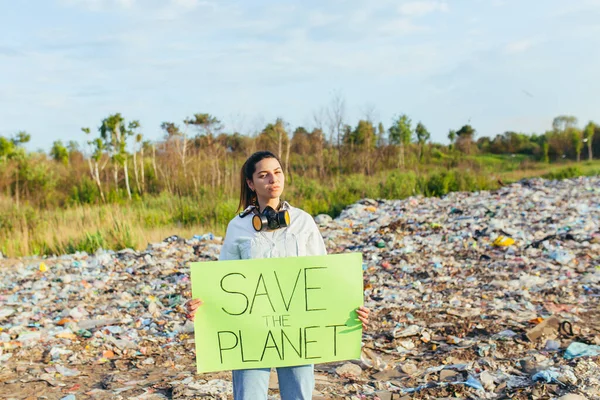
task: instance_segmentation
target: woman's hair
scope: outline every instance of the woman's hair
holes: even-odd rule
[[[271,158],[276,159],[281,166],[281,162],[276,155],[268,151],[258,151],[253,154],[246,160],[241,169],[240,177],[241,183],[240,200],[237,212],[245,209],[256,202],[256,195],[249,187],[247,183],[247,179],[252,181],[254,172],[256,171],[256,164],[264,159]]]

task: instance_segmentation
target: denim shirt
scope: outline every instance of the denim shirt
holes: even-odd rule
[[[327,251],[321,234],[311,215],[300,209],[291,206],[286,202],[282,205],[288,210],[290,217],[290,226],[274,230],[257,232],[252,225],[252,211],[243,217],[239,215],[232,219],[228,225],[223,245],[220,253],[219,260],[236,260],[303,256],[326,255]]]

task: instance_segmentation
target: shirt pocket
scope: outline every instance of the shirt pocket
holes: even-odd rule
[[[257,238],[248,240],[238,244],[239,249],[240,251],[241,259],[251,259],[268,258],[270,253],[271,247],[268,243]]]
[[[307,253],[306,248],[307,250],[308,235],[305,233],[293,233],[286,236],[285,243],[285,257],[306,256]]]

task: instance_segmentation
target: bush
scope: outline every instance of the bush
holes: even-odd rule
[[[417,184],[417,176],[412,172],[401,173],[394,171],[384,181],[379,184],[379,197],[387,199],[403,199],[416,194]]]
[[[99,194],[98,189],[94,182],[88,177],[83,177],[76,185],[72,186],[69,202],[71,205],[75,204],[79,205],[86,204],[96,204],[99,200]]]
[[[543,178],[551,180],[560,180],[573,178],[584,175],[579,167],[570,166],[565,168],[550,172],[542,176]]]

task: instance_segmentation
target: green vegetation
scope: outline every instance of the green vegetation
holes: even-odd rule
[[[541,135],[510,132],[475,140],[476,132],[472,126],[465,125],[448,133],[449,145],[430,143],[431,134],[422,122],[413,123],[404,113],[393,121],[389,129],[366,118],[353,126],[343,123],[343,104],[338,101],[328,110],[326,122],[315,117],[315,128],[311,131],[299,126],[289,135],[290,127],[280,118],[252,136],[223,132],[220,120],[209,114],[197,114],[184,120],[182,127],[172,122],[161,123],[166,137],[154,143],[143,139],[141,123],[127,120],[118,112],[101,120],[98,132],[82,127],[87,140],[83,146],[76,142],[56,141],[48,153],[28,152],[23,147],[31,138],[27,132],[19,132],[9,138],[0,136],[0,252],[10,256],[71,253],[77,251],[93,252],[98,248],[140,248],[174,234],[187,238],[210,231],[223,236],[227,224],[237,209],[240,167],[249,154],[259,149],[271,150],[281,158],[287,181],[286,198],[313,215],[325,212],[335,217],[348,205],[364,197],[394,199],[415,195],[440,196],[453,191],[489,190],[524,178],[540,176],[550,179],[561,179],[600,174],[600,163],[593,160],[593,154],[600,154],[600,128],[591,121],[581,130],[573,116],[558,116],[550,130]],[[328,126],[327,133],[320,126]]]
[[[121,249],[126,248],[143,249],[148,243],[160,241],[174,234],[187,238],[210,231],[217,235],[224,235],[227,223],[237,210],[237,200],[223,196],[214,197],[209,192],[202,195],[181,197],[165,194],[136,199],[129,203],[74,205],[64,208],[37,209],[29,205],[18,207],[7,198],[0,198],[0,205],[3,211],[0,215],[0,250],[6,255],[15,256],[29,254],[60,254],[81,251],[92,253],[99,248]],[[414,171],[386,171],[370,176],[355,174],[324,181],[312,178],[297,177],[286,191],[286,197],[293,200],[293,204],[302,208],[313,215],[325,213],[335,217],[348,205],[364,197],[392,199],[408,197],[414,195],[439,196],[454,191],[492,190],[498,188],[501,182],[505,184],[527,177],[541,176],[550,179],[564,179],[584,175],[600,175],[600,161],[582,163],[582,166],[533,164],[529,170],[519,170],[514,167],[520,162],[499,157],[475,156],[470,160],[480,168],[479,173],[465,168],[446,170],[437,168],[425,173]],[[502,166],[503,170],[498,172],[498,166]]]

